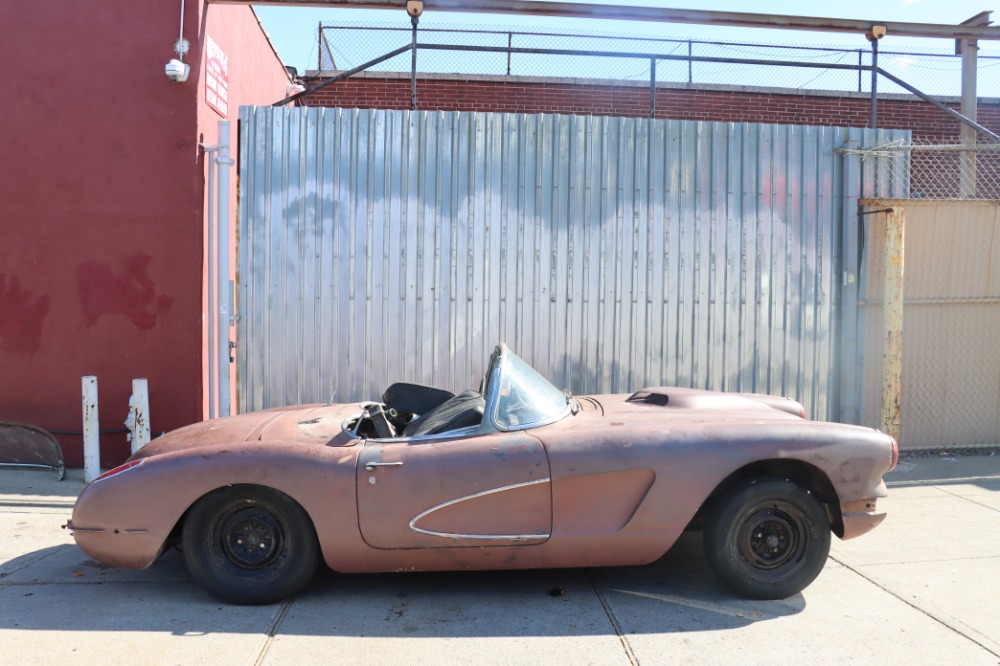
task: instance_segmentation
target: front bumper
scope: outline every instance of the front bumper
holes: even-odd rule
[[[70,530],[78,546],[91,558],[108,565],[131,569],[145,569],[157,560],[163,549],[165,538],[164,534],[154,534],[149,530],[141,528],[119,528],[85,527],[75,525],[70,519],[64,527]]]
[[[844,530],[842,540],[848,540],[865,534],[880,524],[886,518],[886,513],[876,510],[877,499],[873,498],[856,502],[852,502],[840,505]]]

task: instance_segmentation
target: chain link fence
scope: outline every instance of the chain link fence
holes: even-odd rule
[[[866,233],[867,277],[861,300],[865,329],[863,409],[861,423],[878,427],[880,422],[882,382],[884,278],[885,270],[894,270],[895,263],[886,251],[886,217],[880,208],[889,203],[902,215],[905,232],[905,270],[903,279],[901,424],[900,445],[906,448],[947,449],[1000,444],[1000,419],[997,414],[1000,397],[1000,358],[995,345],[1000,324],[1000,281],[995,278],[1000,260],[1000,245],[992,241],[1000,232],[997,201],[911,199],[903,201],[867,201]]]
[[[851,49],[833,46],[806,46],[707,41],[574,30],[547,32],[490,26],[461,25],[418,29],[418,43],[498,49],[494,52],[421,50],[417,62],[418,73],[605,79],[665,83],[771,87],[798,90],[817,90],[869,93],[873,75],[862,68],[872,65],[873,55],[869,47]],[[320,24],[318,69],[327,71],[353,68],[411,42],[411,25],[400,22]],[[877,65],[929,94],[939,96],[959,96],[961,87],[961,57],[940,49],[908,49],[904,51],[881,50]],[[1000,51],[979,50],[979,95],[1000,98]],[[371,71],[410,72],[409,52],[373,67]],[[879,94],[909,94],[903,88],[883,78],[876,84]],[[518,50],[566,50],[596,54],[570,56],[547,53],[527,53]],[[733,61],[761,60],[791,63],[781,66]],[[658,60],[653,74],[648,55],[669,58]],[[702,62],[695,58],[714,58],[720,62]]]
[[[881,201],[904,199],[917,200],[1000,200],[1000,142],[990,139],[975,144],[945,143],[935,141],[913,139],[909,141],[901,141],[843,152],[860,156],[864,175],[862,197],[876,205]]]

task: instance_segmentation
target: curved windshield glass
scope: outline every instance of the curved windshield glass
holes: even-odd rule
[[[566,395],[550,383],[529,365],[508,349],[503,358],[498,396],[494,419],[497,426],[504,428],[509,428],[544,422],[547,423],[555,421],[569,413],[569,403]]]

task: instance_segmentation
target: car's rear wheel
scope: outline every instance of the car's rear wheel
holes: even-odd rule
[[[735,489],[714,504],[707,515],[704,536],[707,559],[716,573],[727,585],[744,596],[759,599],[782,599],[800,592],[816,578],[824,566],[829,553],[831,534],[827,515],[823,507],[812,494],[788,480],[765,477]]]
[[[290,497],[271,488],[247,485],[235,485],[218,490],[202,498],[190,510],[183,525],[182,540],[186,563],[193,577],[212,594],[227,602],[242,604],[265,604],[280,600],[302,589],[314,576],[320,560],[319,548],[312,523],[305,511]]]

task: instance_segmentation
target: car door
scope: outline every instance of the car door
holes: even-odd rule
[[[372,547],[384,549],[434,548],[531,545],[541,543],[549,538],[552,524],[551,480],[547,455],[539,440],[523,432],[434,437],[394,441],[369,440],[360,455],[356,472],[359,526],[364,540]]]

